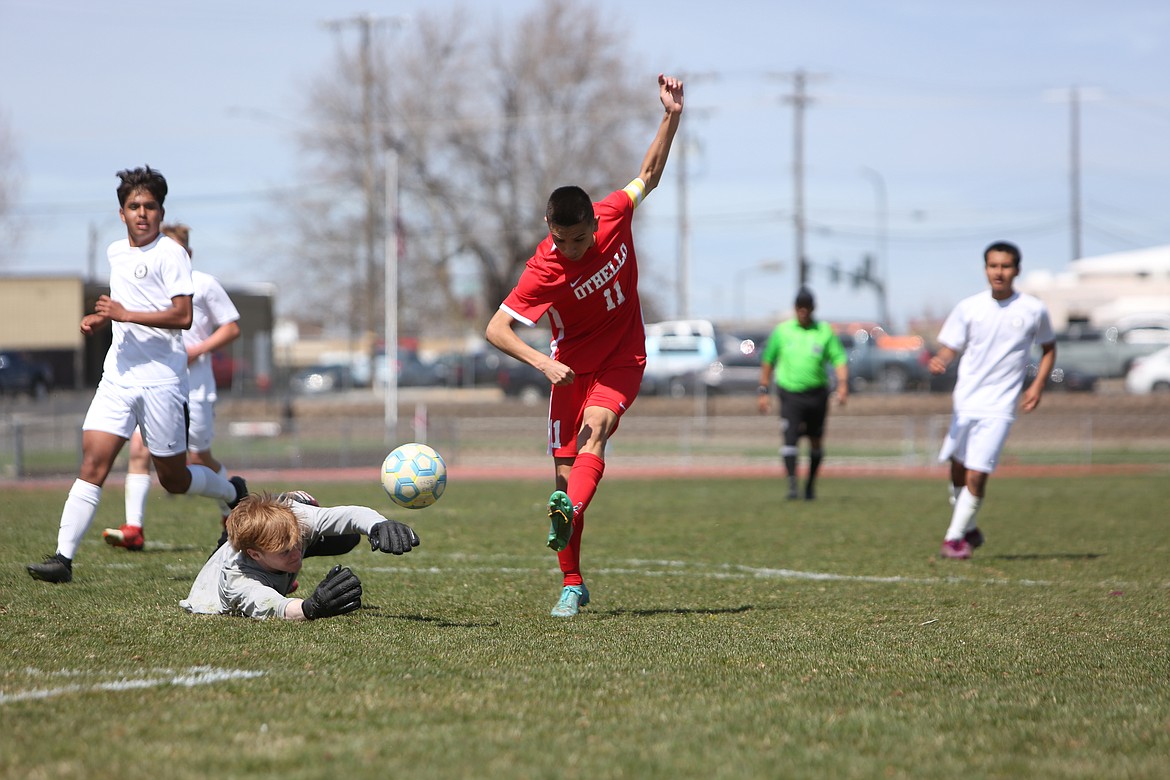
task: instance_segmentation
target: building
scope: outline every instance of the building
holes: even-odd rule
[[[1071,324],[1084,323],[1100,328],[1115,326],[1120,328],[1149,327],[1170,328],[1170,245],[1079,259],[1071,262],[1067,271],[1055,274],[1047,271],[1025,272],[1017,284],[1018,288],[1043,300],[1049,309],[1055,329],[1062,330]]]
[[[84,337],[79,327],[85,301],[85,283],[78,277],[28,276],[0,278],[0,349],[23,353],[30,360],[50,364],[57,387],[79,387],[84,370]]]
[[[57,387],[78,389],[95,387],[100,379],[104,360],[112,339],[112,331],[106,328],[87,338],[80,332],[79,323],[84,315],[91,312],[98,297],[109,292],[108,283],[86,281],[79,277],[11,277],[0,277],[0,349],[19,351],[32,358],[52,365]],[[220,382],[221,392],[267,390],[273,382],[274,286],[260,284],[226,289],[240,313],[241,336],[216,357],[217,378]]]

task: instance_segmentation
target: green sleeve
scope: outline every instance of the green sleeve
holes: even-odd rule
[[[848,356],[840,340],[835,334],[830,331],[829,338],[826,348],[826,355],[833,366],[840,366],[848,363]]]
[[[774,367],[777,366],[780,352],[780,326],[777,326],[769,336],[767,340],[761,355],[761,363],[765,363]]]

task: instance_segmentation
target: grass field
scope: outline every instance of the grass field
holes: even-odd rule
[[[935,555],[949,513],[941,474],[936,480],[825,478],[818,502],[786,503],[777,481],[608,479],[589,513],[584,557],[593,603],[572,621],[547,617],[560,589],[555,557],[543,547],[545,483],[452,483],[440,504],[408,515],[424,543],[409,556],[391,557],[360,548],[343,559],[364,580],[364,608],[353,615],[303,624],[187,615],[178,607],[219,531],[211,502],[152,494],[147,549],[139,554],[104,547],[99,529],[120,523],[122,490],[111,486],[76,561],[74,583],[56,587],[28,579],[23,566],[52,550],[64,490],[7,489],[2,497],[0,567],[0,776],[5,778],[390,777],[598,778],[1163,777],[1170,775],[1170,547],[1166,475],[993,480],[980,523],[989,541],[970,562],[939,561]],[[390,510],[378,485],[309,484],[322,503],[362,503]],[[308,559],[300,583],[309,591],[335,559]]]

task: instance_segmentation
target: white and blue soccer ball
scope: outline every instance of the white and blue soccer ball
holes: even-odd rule
[[[396,448],[384,459],[381,478],[383,486],[388,496],[399,506],[410,509],[424,508],[436,502],[446,489],[447,471],[444,459],[432,448],[422,443],[407,443]]]

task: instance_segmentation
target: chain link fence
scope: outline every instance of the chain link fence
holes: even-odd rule
[[[395,432],[388,436],[378,399],[361,395],[293,404],[275,401],[220,405],[214,453],[234,471],[376,467],[391,447],[406,441],[425,441],[438,449],[450,465],[506,470],[551,469],[545,448],[546,426],[544,406],[525,406],[489,395],[451,400],[450,396],[421,391],[403,399]],[[1039,411],[1019,417],[1003,453],[1002,464],[1061,465],[1170,464],[1170,398],[1101,395],[1072,399],[1050,394]],[[622,465],[735,469],[778,464],[779,424],[775,414],[761,416],[754,408],[755,398],[723,399],[714,404],[672,399],[639,399],[637,408],[624,417],[607,457],[616,469]],[[825,441],[826,466],[905,471],[933,466],[950,418],[949,399],[932,395],[909,395],[902,397],[854,397],[847,407],[832,410]],[[80,462],[82,420],[90,396],[79,396],[71,401],[12,404],[0,408],[0,480],[75,476]]]

